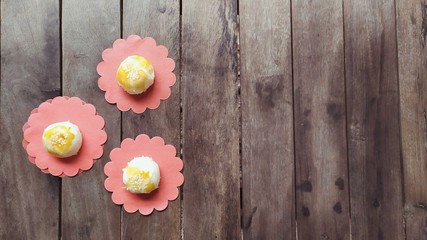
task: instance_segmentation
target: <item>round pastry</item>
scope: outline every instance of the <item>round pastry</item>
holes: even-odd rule
[[[124,90],[130,94],[139,94],[144,92],[153,84],[154,80],[154,69],[151,63],[145,58],[141,56],[134,55],[128,57],[123,61],[121,63],[117,71],[117,76],[116,76],[118,83]]]
[[[133,193],[149,193],[158,188],[160,180],[160,172],[158,164],[149,157],[142,156],[133,159],[132,161],[128,162],[127,166],[123,170],[123,181],[127,190]]]
[[[50,125],[44,130],[42,138],[43,144],[46,150],[51,154],[55,156],[60,158],[64,158],[72,156],[77,154],[81,147],[82,143],[82,136],[78,126],[75,125],[68,121],[64,122],[60,122],[56,123]]]

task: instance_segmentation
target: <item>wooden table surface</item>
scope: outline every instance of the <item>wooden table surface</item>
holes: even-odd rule
[[[287,239],[420,240],[427,240],[427,52],[426,48],[427,20],[427,0],[167,0],[1,0],[0,235],[0,239],[180,239]],[[46,100],[60,95],[75,96],[95,105],[105,120],[109,138],[102,157],[91,170],[73,178],[59,178],[44,174],[28,162],[22,145],[22,126],[33,109]],[[142,133],[162,137],[177,148],[184,162],[185,183],[178,198],[164,211],[147,216],[126,213],[111,201],[111,194],[104,189],[103,165],[109,161],[109,152],[125,138],[133,138]],[[105,48],[111,47],[114,40],[132,34],[154,37],[159,44],[166,46],[177,65],[175,72],[177,79],[170,98],[157,109],[140,114],[120,111],[105,101],[103,92],[98,89],[96,67]]]

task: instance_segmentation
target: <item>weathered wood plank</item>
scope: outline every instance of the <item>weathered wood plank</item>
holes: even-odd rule
[[[26,122],[31,110],[47,99],[60,95],[60,55],[59,16],[58,1],[52,0],[44,1],[5,1],[1,0],[1,78],[0,151],[0,239],[54,239],[58,237],[59,231],[59,222],[60,180],[53,176],[44,174],[36,167],[28,162],[26,153],[22,147],[22,125]]]
[[[396,36],[394,5],[394,0],[368,1],[358,1],[344,0],[345,42],[345,63],[347,90],[348,134],[350,181],[351,211],[351,227],[353,239],[404,239],[402,212],[402,201],[400,149],[399,110],[398,81],[397,75]]]
[[[329,0],[327,1],[292,1],[293,52],[295,135],[295,148],[297,211],[298,239],[349,239],[349,212],[346,135],[345,92],[342,11],[342,2],[337,0]]]
[[[108,104],[104,98],[104,93],[97,87],[98,75],[95,68],[101,60],[101,54],[104,49],[111,46],[112,42],[120,36],[120,1],[101,0],[97,1],[74,0],[62,2],[62,32],[63,54],[63,94],[67,96],[78,96],[87,102],[95,105],[99,114],[104,117],[108,137],[108,141],[104,147],[104,156],[97,161],[92,169],[74,178],[64,178],[62,182],[62,238],[67,239],[120,239],[120,208],[111,201],[111,195],[106,192],[103,185],[105,178],[103,171],[104,164],[109,161],[109,153],[113,147],[120,146],[120,114],[115,105]]]
[[[183,0],[182,25],[183,43],[182,47],[183,121],[183,153],[185,165],[184,170],[185,180],[183,200],[183,234],[186,239],[240,239],[239,152],[239,113],[238,104],[239,100],[237,76],[237,32],[236,28],[237,14],[237,2],[210,0],[203,1],[193,0]]]
[[[402,147],[404,186],[404,194],[405,198],[404,207],[404,211],[406,227],[406,239],[427,239],[427,156],[426,151],[427,133],[427,81],[427,55],[426,44],[427,22],[427,1],[412,0],[414,1],[396,1],[398,50],[399,62],[400,108],[400,116],[402,140]]]
[[[169,51],[169,57],[173,58],[176,62],[175,74],[177,75],[177,80],[172,89],[172,94],[169,99],[163,101],[158,109],[152,110],[147,109],[146,113],[140,114],[136,114],[130,111],[123,113],[123,138],[133,138],[142,133],[148,134],[150,137],[157,136],[164,138],[166,143],[174,145],[179,153],[180,151],[180,84],[179,80],[180,68],[179,69],[180,61],[179,46],[180,42],[179,13],[179,0],[153,0],[147,1],[127,0],[123,2],[123,37],[126,38],[132,34],[136,34],[142,37],[153,37],[157,42],[157,44],[166,46]],[[144,239],[179,239],[181,234],[180,207],[180,198],[170,203],[168,207],[165,211],[161,212],[154,211],[150,216],[142,216],[140,213],[130,214],[123,212],[122,225],[122,239],[139,239],[142,235]]]
[[[240,0],[240,28],[241,86],[242,130],[242,168],[243,172],[242,181],[243,207],[243,238],[248,239],[295,239],[296,235],[295,228],[294,164],[293,127],[293,103],[292,83],[290,1],[270,1],[266,0],[256,2],[249,0]]]

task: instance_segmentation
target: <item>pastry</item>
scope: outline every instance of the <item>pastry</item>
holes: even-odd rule
[[[68,121],[64,122],[60,122],[56,123],[50,125],[44,130],[42,138],[44,148],[51,154],[55,156],[60,158],[64,158],[72,156],[77,154],[81,147],[82,143],[82,136],[78,126]]]
[[[149,193],[153,191],[159,187],[160,177],[160,172],[158,164],[149,157],[142,156],[133,159],[132,161],[128,162],[127,166],[123,170],[123,181],[127,190],[133,193]]]
[[[116,76],[118,83],[124,90],[130,94],[139,94],[145,92],[153,84],[154,80],[154,69],[151,63],[145,58],[137,55],[133,55],[128,57],[123,61],[121,63],[117,71],[117,75]]]

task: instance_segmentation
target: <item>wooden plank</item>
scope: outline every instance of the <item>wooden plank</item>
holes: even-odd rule
[[[404,207],[404,211],[406,227],[406,239],[427,239],[427,156],[426,152],[427,132],[427,82],[427,55],[426,44],[427,22],[427,1],[412,0],[414,1],[396,1],[397,23],[397,31],[399,66],[400,104],[400,116],[402,140],[402,147],[404,186],[404,194],[405,198]]]
[[[342,2],[337,0],[313,1],[292,1],[293,57],[294,85],[295,143],[297,228],[298,232],[298,239],[349,239],[349,211],[346,136],[345,95],[342,10]]]
[[[115,39],[120,37],[120,1],[101,0],[97,1],[74,0],[62,2],[62,32],[63,54],[63,94],[67,96],[78,96],[87,102],[95,105],[99,114],[104,117],[108,137],[108,141],[104,147],[104,156],[98,160],[90,171],[73,178],[64,178],[62,184],[62,238],[67,239],[120,239],[120,208],[111,201],[111,195],[106,192],[103,185],[105,178],[103,167],[109,160],[109,153],[113,147],[120,146],[120,113],[115,105],[108,104],[104,98],[104,93],[97,86],[98,75],[96,71],[96,66],[101,60],[101,54],[104,49],[110,47]]]
[[[183,43],[182,47],[183,121],[183,153],[185,165],[184,170],[185,179],[183,201],[183,234],[186,239],[240,239],[239,150],[239,113],[238,104],[239,100],[237,70],[237,2],[209,0],[204,1],[192,0],[184,0],[182,8],[182,28]]]
[[[255,2],[250,0],[241,0],[239,4],[240,10],[241,95],[242,121],[242,159],[243,229],[244,239],[295,239],[294,178],[293,113],[292,73],[290,5],[290,1],[268,0]]]
[[[58,1],[53,0],[13,1],[5,1],[1,0],[1,82],[0,147],[0,239],[53,239],[58,238],[59,230],[59,222],[60,180],[55,177],[41,173],[39,169],[28,162],[26,153],[21,144],[22,138],[22,125],[26,122],[31,110],[47,99],[60,95],[60,57],[59,16]]]
[[[369,1],[358,1],[344,0],[345,41],[345,53],[347,92],[348,131],[351,208],[351,227],[353,239],[404,239],[402,212],[402,194],[401,179],[399,113],[399,100],[398,91],[395,20],[393,0]]]
[[[177,81],[172,90],[172,94],[169,99],[163,101],[158,109],[152,110],[148,110],[142,114],[136,114],[130,111],[123,113],[123,138],[133,138],[142,133],[148,134],[150,137],[157,136],[164,138],[166,143],[174,145],[179,153],[180,151],[180,99],[179,95],[180,89],[179,75],[180,71],[180,61],[179,46],[180,42],[179,13],[179,0],[151,0],[147,1],[127,0],[123,2],[123,38],[135,33],[143,37],[153,37],[157,42],[157,44],[166,46],[169,51],[169,57],[173,58],[176,62],[175,74],[177,75]],[[139,213],[129,214],[123,211],[122,226],[122,239],[139,239],[142,235],[144,239],[179,239],[181,231],[180,210],[180,197],[176,201],[170,202],[168,207],[165,211],[161,212],[154,211],[150,216],[143,216]]]

